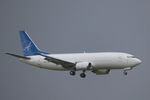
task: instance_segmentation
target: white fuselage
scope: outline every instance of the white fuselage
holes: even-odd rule
[[[106,52],[102,53],[80,53],[64,54],[51,54],[46,56],[48,56],[57,58],[63,60],[68,61],[73,63],[84,62],[90,62],[92,65],[93,69],[97,70],[100,69],[122,69],[135,67],[137,65],[141,63],[141,61],[133,56],[133,55],[125,53],[115,53],[109,52]],[[28,56],[32,59],[28,60],[20,59],[22,62],[33,65],[34,66],[51,70],[69,70],[62,66],[48,61],[44,59],[45,58],[39,55],[35,55],[37,56]]]

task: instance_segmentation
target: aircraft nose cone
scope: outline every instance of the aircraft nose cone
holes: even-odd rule
[[[141,64],[143,62],[141,60],[137,58],[136,61],[137,65]]]

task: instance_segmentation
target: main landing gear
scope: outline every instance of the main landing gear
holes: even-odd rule
[[[86,74],[84,72],[80,74],[81,79],[82,78],[85,78],[86,76]]]
[[[81,78],[85,78],[86,76],[85,71],[83,71],[80,75]],[[70,71],[70,75],[73,76],[77,75],[76,74],[76,72],[74,71]]]
[[[70,75],[74,76],[76,73],[75,71],[70,71]]]

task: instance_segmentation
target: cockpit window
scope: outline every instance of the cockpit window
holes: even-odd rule
[[[132,54],[131,56],[127,56],[127,58],[135,58]]]

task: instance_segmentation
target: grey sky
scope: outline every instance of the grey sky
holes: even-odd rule
[[[3,100],[68,100],[110,100],[146,100],[150,99],[150,80],[149,76],[150,70],[149,62],[150,52],[149,54],[150,48],[149,44],[150,42],[150,0],[0,0],[0,47],[1,45],[0,54],[0,60],[1,64],[0,69],[0,99]],[[88,52],[118,51],[130,53],[141,59],[144,62],[139,66],[129,72],[128,76],[124,76],[121,71],[111,71],[110,75],[98,76],[90,72],[87,72],[87,78],[83,79],[79,77],[80,72],[74,77],[69,76],[69,72],[49,71],[50,70],[41,69],[24,64],[20,62],[15,58],[8,56],[2,53],[9,52],[22,54],[18,31],[21,30],[26,30],[34,41],[42,50],[55,53]]]

